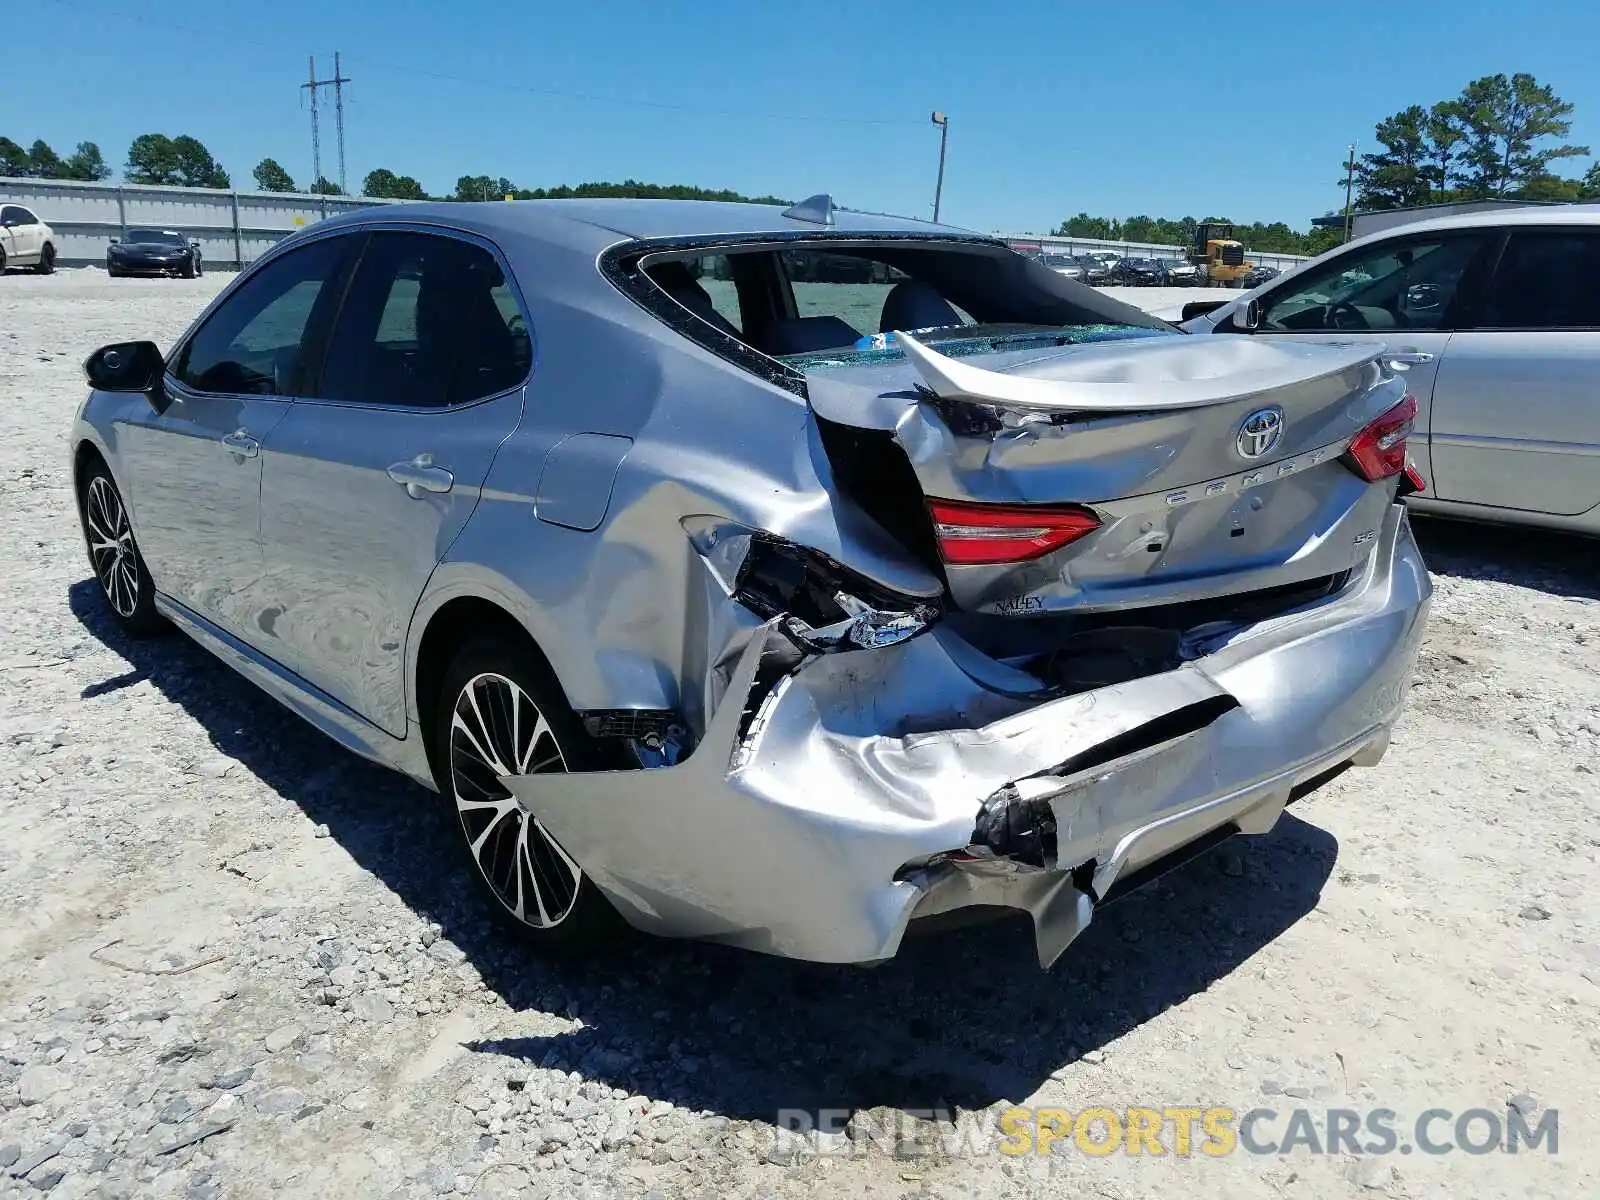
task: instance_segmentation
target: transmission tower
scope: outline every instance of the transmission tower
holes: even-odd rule
[[[342,85],[352,81],[342,75],[340,64],[340,54],[335,52],[335,73],[331,79],[321,80],[317,78],[314,55],[309,57],[309,77],[307,83],[300,85],[301,89],[309,92],[312,123],[312,137],[314,181],[322,179],[320,153],[320,125],[318,97],[321,88],[333,86],[335,99],[338,158],[338,187],[347,194],[342,92]]]

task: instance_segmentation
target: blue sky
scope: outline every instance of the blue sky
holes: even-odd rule
[[[35,0],[29,24],[45,34],[38,52],[11,53],[0,77],[0,133],[27,144],[41,136],[63,153],[90,139],[119,167],[135,134],[152,131],[199,136],[243,187],[261,157],[276,157],[303,186],[311,177],[309,118],[298,91],[311,52],[330,74],[334,49],[344,53],[349,184],[379,165],[418,177],[430,191],[449,191],[460,174],[504,175],[524,187],[628,177],[799,197],[824,189],[848,206],[928,216],[939,140],[928,111],[946,109],[952,121],[942,216],[948,221],[990,231],[1044,231],[1069,214],[1229,215],[1238,220],[1284,220],[1298,227],[1340,203],[1338,166],[1350,139],[1371,150],[1373,123],[1407,104],[1450,97],[1476,75],[1528,70],[1577,105],[1574,141],[1600,149],[1600,5],[1591,0],[1542,0],[1517,8],[1484,0],[1196,5],[1190,0],[1149,0],[1139,5],[1069,5],[1036,0],[982,6],[954,0],[829,3],[493,0],[289,0],[250,6],[218,0]],[[334,175],[332,112],[323,114],[324,173]]]

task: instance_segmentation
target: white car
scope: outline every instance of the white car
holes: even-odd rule
[[[1438,515],[1600,533],[1600,213],[1600,206],[1577,204],[1465,214],[1402,225],[1353,241],[1218,306],[1203,302],[1185,306],[1185,331],[1332,343],[1382,341],[1395,361],[1409,366],[1408,384],[1419,405],[1409,451],[1428,487],[1407,502]]]
[[[48,274],[53,271],[57,253],[54,231],[29,209],[17,204],[0,204],[0,271],[15,267],[30,267],[38,274]]]

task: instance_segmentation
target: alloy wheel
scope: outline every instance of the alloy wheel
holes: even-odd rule
[[[497,899],[519,921],[536,928],[554,928],[568,917],[577,902],[582,876],[580,868],[541,823],[501,781],[507,776],[567,771],[567,759],[549,723],[530,695],[514,681],[496,673],[482,673],[469,680],[457,697],[452,713],[449,746],[449,772],[457,812],[475,862]]]
[[[113,485],[104,475],[97,475],[91,480],[85,501],[85,525],[88,533],[89,549],[96,576],[114,610],[123,618],[132,618],[137,608],[139,596],[139,567],[135,545],[125,510]]]

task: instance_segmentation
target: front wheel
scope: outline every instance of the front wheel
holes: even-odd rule
[[[91,566],[117,621],[130,633],[140,636],[159,631],[166,623],[155,607],[153,582],[133,536],[127,513],[115,484],[103,463],[97,463],[85,473],[79,499],[80,517]]]
[[[451,663],[438,698],[433,734],[436,785],[453,807],[474,878],[497,920],[540,950],[568,956],[589,953],[612,940],[621,928],[621,919],[577,863],[538,818],[536,796],[531,804],[514,796],[501,780],[505,777],[563,773],[592,766],[593,748],[547,667],[528,647],[506,637],[488,637],[466,645]]]

